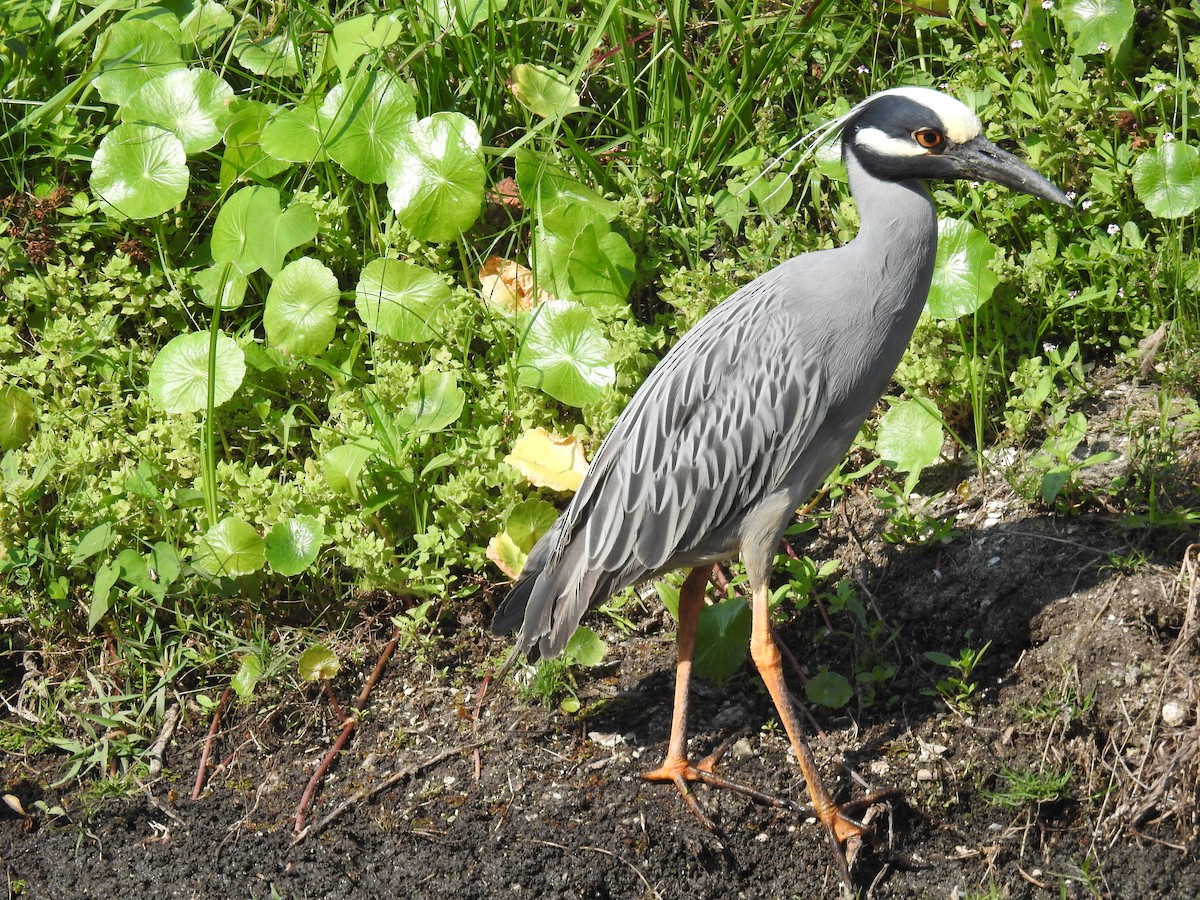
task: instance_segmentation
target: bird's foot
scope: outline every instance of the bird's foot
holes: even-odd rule
[[[831,804],[823,809],[813,811],[825,829],[832,848],[836,866],[843,882],[853,895],[854,885],[850,875],[850,870],[859,851],[865,843],[874,850],[879,847],[873,828],[851,814],[868,808],[876,803],[897,795],[899,791],[887,790],[839,805]]]
[[[701,782],[711,786],[735,791],[766,805],[789,810],[796,808],[790,802],[764,793],[756,789],[716,774],[715,767],[735,740],[731,738],[694,765],[685,757],[672,758],[669,754],[659,768],[643,774],[643,780],[658,782],[671,782],[675,785],[689,809],[708,830],[717,831],[716,826],[700,806],[689,785],[694,782]]]

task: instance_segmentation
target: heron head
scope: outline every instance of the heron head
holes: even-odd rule
[[[1023,162],[984,138],[980,121],[965,105],[950,96],[929,88],[902,87],[883,91],[868,98],[853,109],[845,119],[842,132],[843,154],[852,154],[868,173],[878,178],[895,181],[913,179],[988,181],[1069,207],[1072,203],[1061,190]]]

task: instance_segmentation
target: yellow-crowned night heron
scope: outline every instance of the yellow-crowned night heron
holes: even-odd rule
[[[692,567],[679,596],[677,673],[672,731],[665,762],[646,778],[672,781],[703,820],[687,785],[695,779],[739,788],[712,774],[709,760],[693,766],[686,754],[687,703],[696,625],[713,563],[742,554],[752,591],[751,653],[794,748],[815,809],[833,842],[839,871],[848,885],[844,842],[866,830],[835,804],[820,778],[786,690],[769,616],[769,580],[774,552],[794,513],[842,458],[892,377],[928,296],[937,248],[937,218],[924,179],[989,181],[1069,207],[1069,199],[1041,175],[982,137],[979,119],[961,102],[932,89],[905,87],[874,94],[841,119],[842,155],[862,222],[857,237],[844,247],[793,257],[742,288],[708,314],[672,348],[643,384],[605,439],[571,504],[532,550],[522,574],[494,617],[493,632],[503,635],[519,627],[515,648],[533,658],[559,655],[587,610],[629,585],[681,567]]]

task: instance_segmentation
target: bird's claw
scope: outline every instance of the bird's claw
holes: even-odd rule
[[[873,828],[868,824],[850,815],[851,811],[865,810],[877,803],[898,795],[900,791],[892,789],[875,793],[840,805],[832,804],[824,809],[813,811],[822,824],[829,838],[838,872],[845,886],[854,894],[854,885],[849,873],[859,852],[865,843],[873,852],[877,852],[881,846]]]

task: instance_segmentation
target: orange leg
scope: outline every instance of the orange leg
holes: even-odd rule
[[[695,568],[688,576],[681,588],[679,596],[676,682],[671,734],[666,757],[660,767],[643,775],[644,780],[673,782],[690,809],[708,829],[715,830],[714,824],[701,809],[689,786],[689,782],[702,781],[713,786],[731,789],[773,806],[787,807],[785,803],[751,788],[716,775],[713,770],[726,748],[722,746],[696,764],[690,762],[687,755],[687,726],[690,679],[692,671],[696,629],[712,567]]]
[[[848,841],[872,838],[870,829],[849,816],[833,800],[820,776],[815,760],[804,738],[783,678],[781,655],[771,633],[768,585],[762,584],[753,587],[751,654],[757,668],[769,692],[791,743],[807,785],[815,814],[824,826],[830,838],[840,876],[852,894],[854,890],[846,860],[845,850]]]

